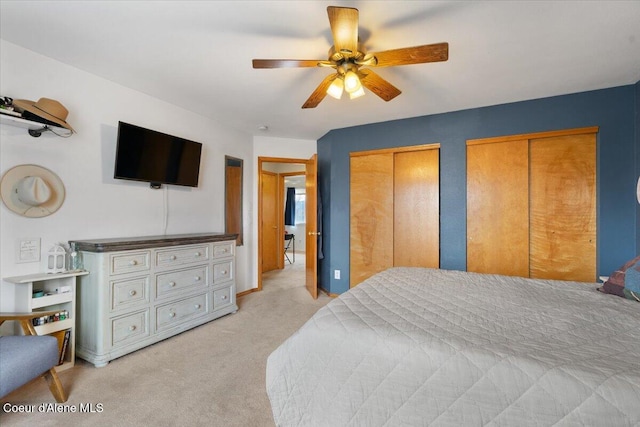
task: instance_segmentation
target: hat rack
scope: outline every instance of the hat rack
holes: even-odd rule
[[[63,127],[55,126],[55,130],[52,130],[53,126],[37,122],[24,119],[25,118],[16,117],[4,114],[0,114],[0,123],[8,125],[27,129],[28,133],[33,137],[40,137],[43,132],[49,131],[54,134],[61,137],[68,137],[72,135],[72,131]]]

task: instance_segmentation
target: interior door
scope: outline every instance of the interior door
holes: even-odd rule
[[[394,239],[393,218],[394,152],[385,152],[378,154],[357,155],[352,153],[350,162],[350,287],[354,287],[370,276],[393,266],[393,243]]]
[[[279,268],[278,259],[282,257],[282,252],[278,250],[282,236],[278,226],[279,222],[278,212],[280,212],[278,202],[278,178],[277,174],[266,171],[261,171],[262,216],[262,267],[261,271],[262,273]]]
[[[531,139],[531,237],[530,276],[536,278],[592,282],[596,280],[596,133],[562,136],[535,139]]]
[[[440,219],[439,204],[439,149],[429,149],[428,150],[408,151],[394,154],[393,189],[393,266],[401,266],[439,268],[439,244],[440,238],[439,223]]]
[[[309,292],[315,300],[318,296],[317,276],[318,266],[318,239],[322,237],[318,229],[317,216],[317,155],[314,154],[306,163],[306,195],[305,199],[306,211],[306,231],[307,231],[305,248],[306,252],[306,286]]]
[[[597,127],[592,127],[507,136],[467,141],[467,271],[537,278],[592,282],[596,280],[597,207],[596,200],[596,141]]]
[[[528,158],[528,139],[502,142],[467,145],[467,271],[526,277],[529,277],[529,181]]]

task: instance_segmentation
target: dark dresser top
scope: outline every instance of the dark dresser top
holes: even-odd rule
[[[114,238],[83,240],[72,240],[68,242],[75,245],[77,250],[92,252],[110,252],[126,250],[144,249],[160,247],[195,244],[231,240],[235,240],[238,234],[216,233],[194,233],[192,234],[184,234],[132,237]]]

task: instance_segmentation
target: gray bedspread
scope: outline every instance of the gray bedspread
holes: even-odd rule
[[[595,284],[541,280],[422,268],[393,268],[376,275],[323,307],[298,331],[273,352],[268,359],[266,379],[275,422],[279,426],[478,426],[482,425],[513,426],[583,425],[588,426],[640,426],[640,303],[598,292]]]

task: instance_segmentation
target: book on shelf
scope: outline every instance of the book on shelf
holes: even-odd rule
[[[68,344],[70,337],[70,333],[72,332],[68,328],[65,332],[62,347],[60,351],[59,362],[58,364],[61,365],[64,363],[68,346]]]
[[[70,330],[68,329],[66,330],[62,330],[51,333],[48,335],[54,336],[58,340],[59,358],[58,365],[63,364],[65,359],[68,343],[70,336]]]

